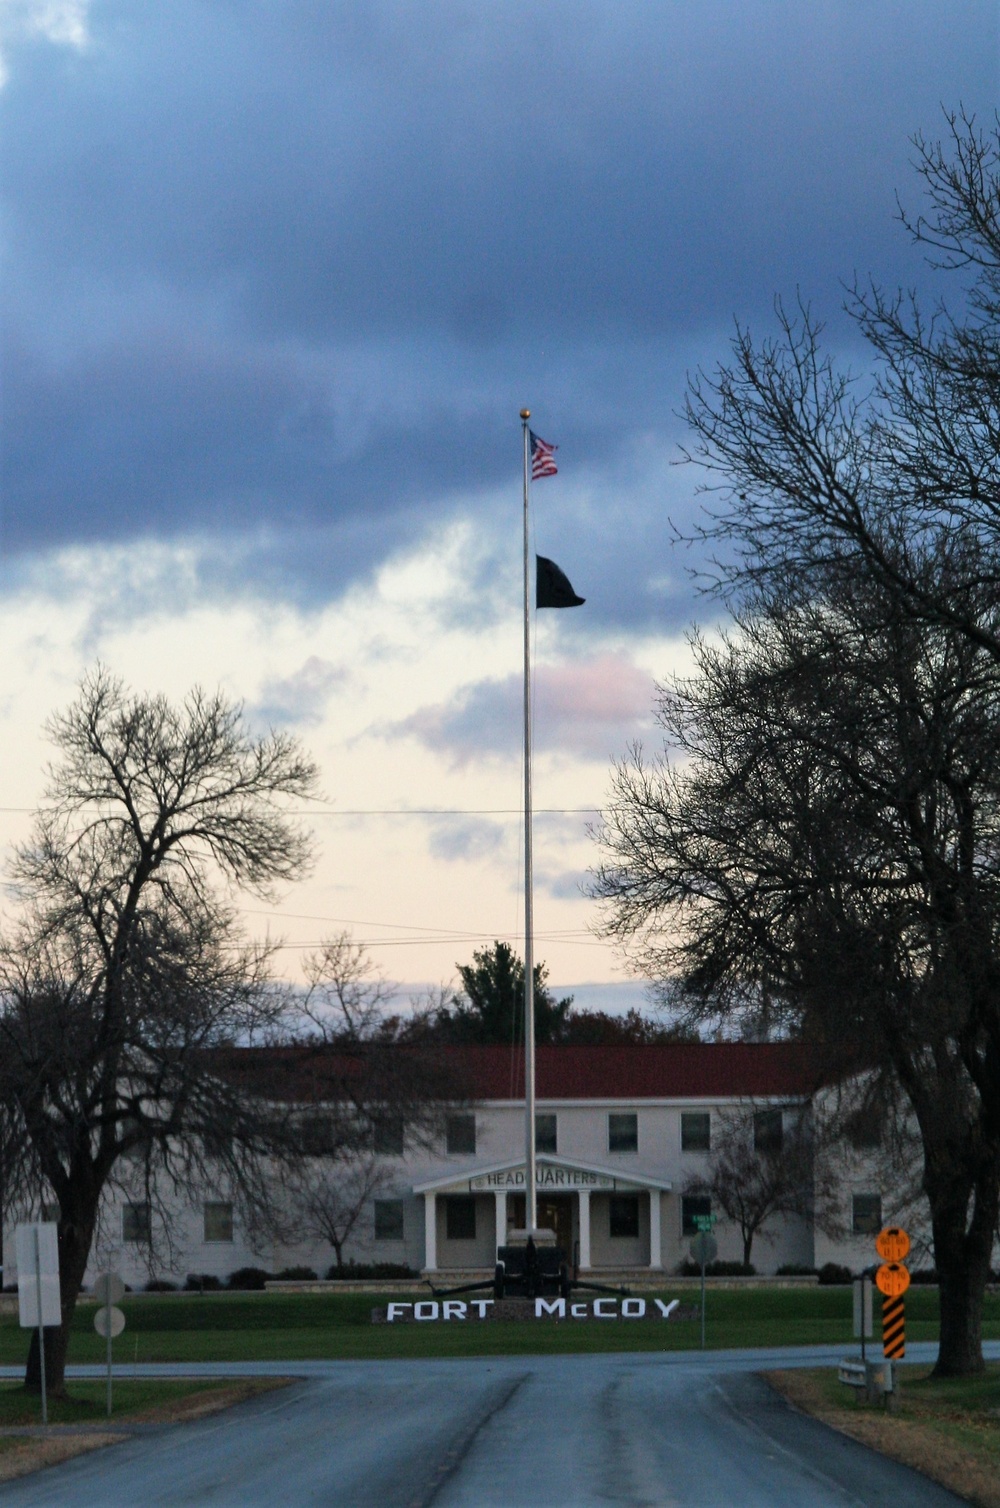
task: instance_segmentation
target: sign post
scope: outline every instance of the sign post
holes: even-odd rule
[[[701,1348],[705,1349],[706,1339],[706,1305],[705,1272],[707,1263],[715,1260],[718,1248],[711,1231],[717,1217],[710,1214],[693,1216],[698,1233],[692,1241],[690,1249],[693,1259],[701,1265]]]
[[[112,1417],[112,1340],[125,1329],[125,1316],[120,1308],[114,1307],[124,1294],[125,1286],[120,1276],[110,1270],[95,1281],[94,1292],[103,1306],[96,1311],[94,1321],[96,1332],[106,1338],[106,1360],[107,1374],[106,1399],[107,1417]]]
[[[853,1280],[853,1332],[855,1337],[860,1337],[862,1363],[866,1360],[865,1341],[873,1336],[873,1319],[872,1282],[868,1273],[864,1273],[860,1278]]]
[[[57,1226],[55,1222],[34,1222],[18,1225],[16,1232],[18,1279],[19,1321],[21,1328],[38,1329],[42,1414],[42,1423],[47,1425],[47,1388],[44,1334],[45,1327],[58,1326],[61,1322]]]
[[[887,1359],[900,1360],[905,1356],[905,1322],[904,1295],[910,1284],[910,1274],[903,1262],[910,1250],[910,1240],[906,1231],[896,1227],[887,1227],[881,1231],[875,1242],[877,1253],[883,1260],[875,1275],[875,1282],[883,1296],[882,1322],[883,1334],[883,1354]]]

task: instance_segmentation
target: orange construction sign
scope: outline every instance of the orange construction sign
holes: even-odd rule
[[[897,1298],[903,1295],[910,1285],[910,1275],[906,1267],[896,1263],[885,1263],[878,1268],[875,1277],[875,1282],[880,1291],[889,1298]]]
[[[896,1264],[904,1261],[910,1250],[910,1239],[906,1231],[897,1227],[889,1227],[882,1230],[875,1241],[876,1251],[885,1263]]]

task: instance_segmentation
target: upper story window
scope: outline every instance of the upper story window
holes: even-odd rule
[[[557,1117],[555,1113],[538,1113],[535,1119],[535,1140],[536,1152],[556,1154],[557,1150]]]
[[[754,1113],[754,1147],[757,1152],[776,1152],[781,1150],[783,1139],[782,1110],[778,1108],[758,1111]]]
[[[636,1112],[617,1113],[608,1113],[608,1152],[628,1153],[638,1151],[638,1117]]]
[[[373,1148],[375,1152],[387,1155],[402,1155],[404,1151],[404,1129],[402,1117],[392,1115],[380,1115],[373,1122]]]
[[[711,1147],[711,1116],[709,1112],[684,1112],[681,1116],[681,1150],[687,1152],[709,1152]]]
[[[845,1135],[850,1146],[857,1151],[876,1150],[882,1143],[882,1119],[877,1109],[872,1106],[863,1106],[848,1117],[845,1126]]]
[[[476,1150],[476,1123],[474,1114],[457,1114],[448,1116],[446,1126],[446,1146],[448,1154],[474,1154]]]

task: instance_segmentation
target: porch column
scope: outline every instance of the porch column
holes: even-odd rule
[[[582,1188],[578,1190],[579,1208],[578,1212],[579,1234],[579,1265],[581,1270],[591,1268],[590,1217],[590,1189]]]
[[[650,1269],[662,1269],[661,1242],[661,1190],[649,1189],[650,1217]]]
[[[495,1190],[495,1230],[497,1247],[506,1243],[507,1217],[507,1195],[506,1191]]]
[[[437,1270],[436,1233],[436,1193],[429,1192],[424,1194],[425,1204],[425,1270]]]

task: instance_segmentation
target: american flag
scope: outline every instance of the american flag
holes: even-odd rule
[[[531,476],[532,480],[557,474],[557,467],[554,460],[554,452],[558,447],[546,442],[529,430],[531,458]]]

